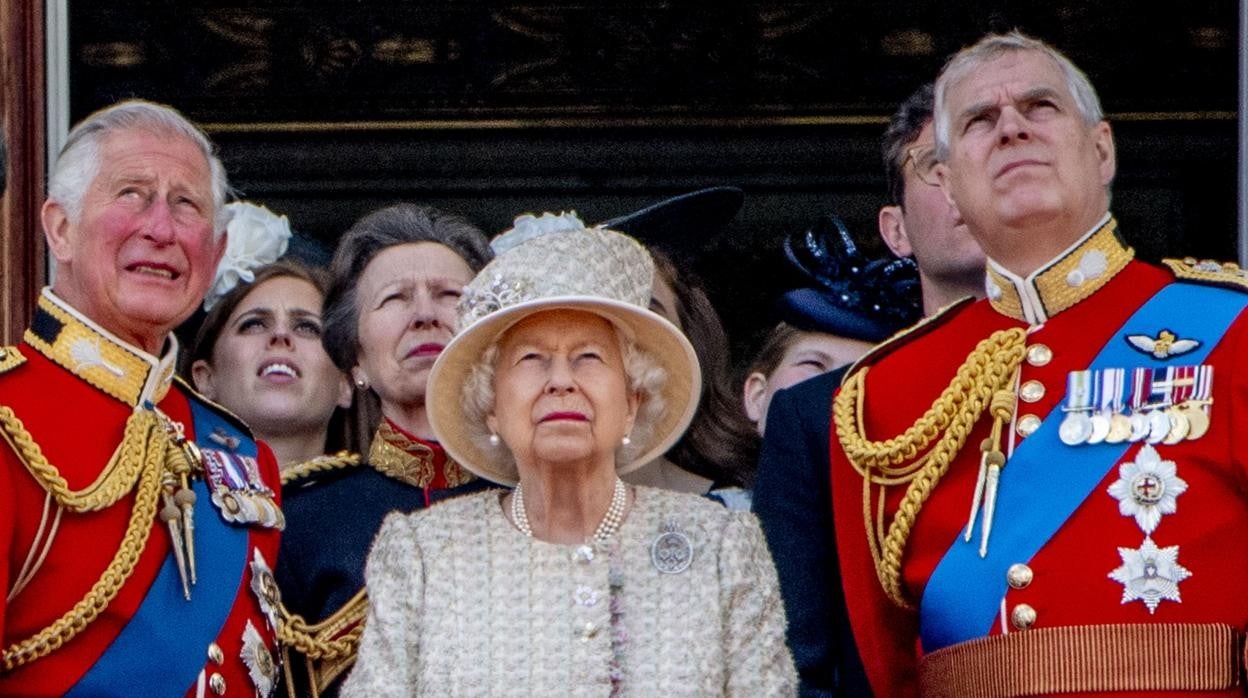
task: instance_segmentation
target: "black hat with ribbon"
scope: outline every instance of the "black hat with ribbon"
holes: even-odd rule
[[[869,259],[859,252],[843,222],[835,215],[826,215],[804,233],[790,235],[783,241],[786,258],[807,280],[809,285],[784,293],[776,304],[782,320],[802,330],[823,332],[878,343],[920,319],[922,313],[917,268],[913,260],[907,258]]]

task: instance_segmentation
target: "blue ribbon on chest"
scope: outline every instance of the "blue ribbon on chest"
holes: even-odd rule
[[[249,529],[226,523],[213,505],[207,485],[197,480],[192,486],[197,496],[194,507],[195,539],[198,579],[189,602],[184,597],[179,573],[172,554],[168,555],[139,607],[118,636],[86,674],[65,695],[77,697],[115,695],[182,695],[194,686],[207,658],[207,646],[218,638],[239,593],[248,593],[240,584],[248,562]],[[256,456],[255,441],[216,414],[191,399],[192,419],[197,446],[216,449],[218,445],[205,440],[209,434],[225,432],[237,437],[239,455]],[[150,535],[168,535],[160,525]]]
[[[1059,403],[1037,430],[1018,445],[1001,473],[996,508],[998,512],[987,556],[980,559],[978,541],[965,542],[959,534],[926,583],[920,605],[920,627],[924,652],[930,652],[958,643],[984,637],[990,633],[1007,590],[1006,572],[1011,565],[1030,561],[1115,466],[1132,443],[1105,443],[1068,447],[1060,441],[1058,431],[1064,415]],[[1245,294],[1216,287],[1172,282],[1153,296],[1122,325],[1087,368],[1094,370],[1132,366],[1163,367],[1171,364],[1134,349],[1125,338],[1129,335],[1157,335],[1160,329],[1169,329],[1180,337],[1203,338],[1202,345],[1178,358],[1183,365],[1203,362],[1245,306]]]

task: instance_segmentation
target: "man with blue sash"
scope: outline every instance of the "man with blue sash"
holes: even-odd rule
[[[269,695],[278,675],[274,654],[278,597],[271,573],[283,520],[278,497],[278,472],[272,455],[239,421],[174,378],[177,343],[172,331],[202,301],[226,244],[224,199],[229,185],[210,140],[196,127],[169,107],[131,99],[93,114],[72,130],[52,170],[41,220],[55,266],[54,284],[44,290],[21,346],[0,347],[0,579],[5,585],[0,607],[0,694],[30,696]]]
[[[834,516],[849,618],[876,695],[991,696],[1110,693],[1243,695],[1243,633],[1248,624],[1248,600],[1242,592],[1248,549],[1240,534],[1248,524],[1248,470],[1232,439],[1248,399],[1248,381],[1238,373],[1248,332],[1244,273],[1235,266],[1183,259],[1160,269],[1135,260],[1108,208],[1116,162],[1113,138],[1088,79],[1068,59],[1043,43],[1016,33],[986,38],[952,58],[936,83],[936,117],[939,183],[989,257],[986,300],[956,306],[874,351],[848,374],[833,402],[831,457]]]

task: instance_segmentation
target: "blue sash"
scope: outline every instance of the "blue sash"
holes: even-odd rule
[[[1036,431],[1018,445],[1001,474],[994,525],[987,557],[980,559],[978,542],[964,542],[960,533],[933,573],[924,590],[920,606],[921,637],[925,653],[988,635],[1007,590],[1006,572],[1012,564],[1029,562],[1103,479],[1107,471],[1117,463],[1132,443],[1065,446],[1057,436],[1063,415],[1060,403]],[[1164,287],[1124,323],[1090,364],[1090,370],[1136,366],[1163,367],[1168,363],[1131,347],[1125,338],[1129,335],[1157,336],[1160,329],[1169,329],[1180,338],[1197,338],[1203,342],[1197,349],[1176,358],[1183,365],[1202,363],[1244,308],[1247,297],[1243,293],[1210,286],[1172,283]]]
[[[139,608],[105,652],[66,695],[76,697],[107,695],[134,695],[137,688],[150,695],[183,695],[194,686],[207,660],[207,646],[218,638],[240,591],[243,570],[248,563],[249,529],[225,522],[213,504],[207,487],[201,480],[192,484],[197,496],[194,511],[197,582],[192,588],[192,600],[185,600],[178,570],[172,554],[168,555]],[[255,456],[258,451],[252,438],[191,398],[192,420],[197,443],[204,448],[219,448],[204,437],[220,429],[239,439],[239,454]],[[157,525],[151,536],[168,536],[164,526]]]

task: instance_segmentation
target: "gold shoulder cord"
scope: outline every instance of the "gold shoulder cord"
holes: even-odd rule
[[[303,618],[281,607],[277,634],[283,653],[293,650],[305,657],[310,691],[315,698],[354,663],[363,629],[368,607],[366,591],[362,589],[349,601],[330,617],[316,624],[310,624]],[[288,657],[285,663],[286,682],[290,696],[294,698],[296,689],[290,669],[290,662]]]
[[[358,465],[361,460],[361,455],[344,450],[331,455],[320,456],[293,465],[281,471],[281,485],[285,485],[321,472]]]
[[[1011,391],[1015,375],[1024,355],[1025,331],[1019,328],[997,331],[979,343],[959,368],[952,382],[913,425],[898,436],[882,441],[869,441],[864,429],[865,379],[868,367],[850,376],[837,396],[833,412],[837,436],[852,466],[863,476],[863,513],[868,542],[880,582],[889,598],[901,608],[914,608],[903,593],[900,569],[909,535],[921,508],[964,445],[976,423],[999,391]],[[884,511],[888,487],[908,484],[903,500],[885,532]],[[999,449],[999,444],[985,443],[985,451]],[[999,425],[994,425],[994,434],[1000,435]],[[872,487],[879,488],[874,498]]]
[[[93,621],[108,606],[131,575],[145,546],[155,520],[170,441],[160,417],[150,410],[138,410],[128,418],[122,442],[97,480],[82,490],[71,491],[56,467],[49,463],[20,420],[9,407],[0,407],[0,432],[34,478],[62,506],[74,512],[98,511],[115,503],[128,494],[137,485],[136,498],[123,539],[114,557],[91,589],[73,608],[34,636],[5,648],[2,655],[4,671],[8,671],[46,655],[62,646]]]

